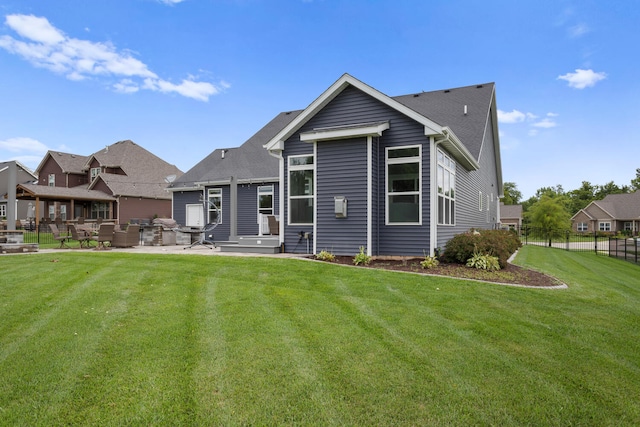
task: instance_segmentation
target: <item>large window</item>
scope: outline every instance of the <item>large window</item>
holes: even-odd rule
[[[274,189],[273,185],[269,185],[265,186],[259,186],[257,191],[258,197],[257,203],[258,207],[258,213],[265,215],[273,215],[274,212],[273,207],[273,197]]]
[[[208,190],[208,223],[213,224],[218,223],[222,223],[222,188],[213,188]]]
[[[55,174],[49,174],[48,177],[48,186],[50,187],[54,187],[55,185]]]
[[[577,223],[577,231],[580,232],[584,232],[588,231],[588,224],[584,222],[581,222]]]
[[[304,156],[292,156],[288,158],[289,172],[288,192],[289,198],[289,224],[313,224],[314,195],[314,157],[311,155]]]
[[[611,222],[600,222],[599,225],[599,231],[611,231]]]
[[[94,219],[100,218],[105,219],[110,219],[109,212],[109,203],[103,202],[91,202],[91,218]]]
[[[388,147],[386,151],[387,207],[387,224],[419,224],[421,219],[421,146],[410,146],[408,147]]]
[[[455,183],[456,163],[445,153],[439,149],[437,151],[437,177],[438,199],[438,224],[443,225],[455,225]],[[482,210],[482,192],[479,195],[479,209]]]

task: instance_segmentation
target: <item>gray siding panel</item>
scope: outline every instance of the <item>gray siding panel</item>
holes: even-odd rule
[[[355,255],[361,246],[367,247],[367,200],[366,196],[367,182],[367,152],[366,137],[360,139],[319,142],[317,148],[317,207],[316,246],[318,251],[327,250],[338,255]],[[348,209],[346,218],[336,218],[334,196],[346,196]]]
[[[186,204],[193,204],[202,203],[200,199],[202,195],[202,191],[186,191],[182,192],[173,192],[173,219],[180,225],[184,226],[186,223]]]
[[[253,236],[258,235],[259,231],[258,216],[258,202],[257,195],[258,187],[265,185],[273,185],[274,189],[274,214],[278,215],[278,203],[279,197],[278,193],[279,189],[277,184],[272,182],[259,183],[243,184],[238,185],[238,216],[237,233],[241,236]]]

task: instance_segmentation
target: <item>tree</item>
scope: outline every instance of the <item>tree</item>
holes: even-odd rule
[[[635,178],[631,180],[631,191],[636,191],[640,190],[640,168],[637,168],[636,171],[636,176]]]
[[[537,202],[532,205],[527,213],[527,217],[530,229],[548,241],[550,246],[553,238],[562,237],[570,228],[570,215],[566,208],[565,201],[563,197],[552,197],[547,194],[543,194]]]
[[[611,181],[602,186],[598,186],[595,196],[597,200],[601,200],[606,196],[612,194],[623,194],[629,192],[629,187],[627,186],[620,187]]]
[[[503,190],[504,196],[502,200],[505,205],[515,205],[519,204],[522,197],[522,193],[517,189],[517,185],[513,182],[505,182],[503,185]]]
[[[584,208],[595,199],[597,187],[593,185],[587,181],[582,181],[581,187],[568,193],[569,199],[569,212],[575,214],[580,210]]]

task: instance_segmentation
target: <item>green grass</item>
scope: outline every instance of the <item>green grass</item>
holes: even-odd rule
[[[0,257],[0,425],[444,425],[640,425],[640,267],[606,257],[535,247],[524,247],[515,261],[553,274],[569,285],[569,290],[526,289],[296,260],[266,258],[73,252]]]

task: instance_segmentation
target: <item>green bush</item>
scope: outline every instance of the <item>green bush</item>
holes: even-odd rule
[[[437,267],[439,264],[438,258],[430,256],[425,256],[425,259],[420,262],[420,266],[421,265],[423,269],[429,269]]]
[[[468,267],[490,271],[495,271],[500,270],[500,266],[498,258],[487,254],[482,254],[476,251],[472,257],[467,260],[466,265]]]
[[[366,254],[364,246],[360,246],[360,252],[354,257],[353,261],[354,265],[367,265],[369,264],[371,260],[371,256],[370,256]]]
[[[522,245],[516,234],[506,230],[471,230],[468,232],[456,235],[448,242],[442,256],[442,260],[446,262],[465,264],[476,252],[497,257],[501,268],[506,268],[509,257]]]
[[[335,255],[327,250],[323,250],[317,254],[316,257],[319,260],[331,262],[335,261]]]

